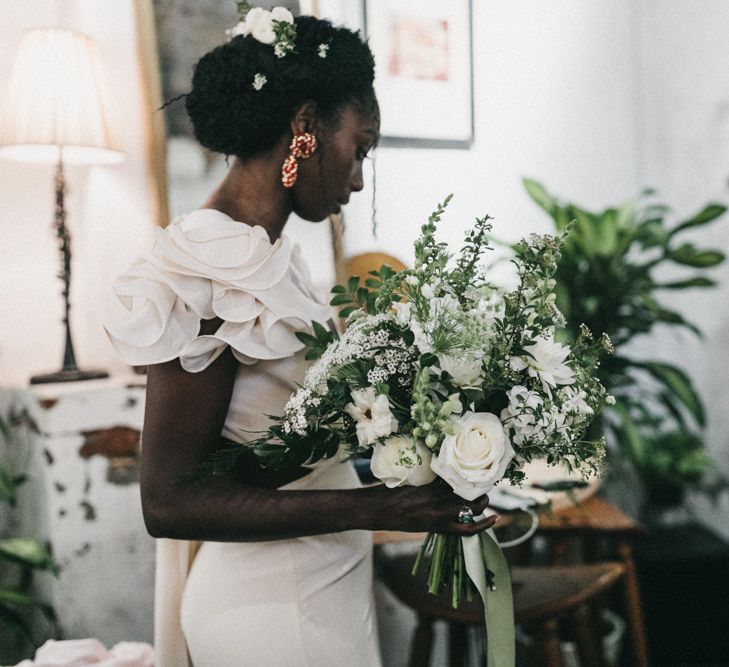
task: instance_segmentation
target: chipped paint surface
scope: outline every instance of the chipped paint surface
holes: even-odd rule
[[[139,483],[139,457],[140,435],[139,430],[124,426],[115,426],[110,428],[85,431],[81,434],[84,438],[84,442],[79,450],[79,454],[83,459],[88,459],[94,456],[102,456],[109,460],[106,476],[108,482],[121,485]],[[124,406],[127,409],[136,405],[136,399],[131,404],[128,400]]]
[[[59,385],[35,386],[24,392],[28,413],[37,420],[39,428],[29,440],[32,457],[29,473],[31,480],[22,490],[27,494],[17,505],[23,515],[18,519],[25,533],[47,539],[62,570],[58,578],[48,577],[47,594],[58,611],[63,632],[66,637],[97,637],[106,645],[111,646],[120,641],[152,641],[154,573],[154,540],[147,534],[143,524],[138,482],[139,434],[143,420],[144,392],[140,387],[127,388],[125,381],[110,379],[66,386]]]

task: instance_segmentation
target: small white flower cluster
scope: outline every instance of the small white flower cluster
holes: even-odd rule
[[[327,393],[327,380],[331,377],[333,369],[340,367],[354,360],[374,358],[383,348],[392,344],[387,331],[379,326],[383,321],[392,320],[388,314],[373,316],[353,320],[351,326],[340,339],[329,346],[324,353],[307,371],[303,385],[289,400],[284,410],[283,428],[286,433],[293,432],[304,435],[307,425],[307,407],[315,407],[321,402],[319,397]],[[400,367],[400,358],[395,364]]]
[[[502,411],[500,417],[515,444],[520,446],[529,441],[533,444],[546,444],[557,435],[568,443],[573,432],[589,422],[594,412],[586,401],[587,393],[568,386],[560,388],[553,399],[519,384],[506,393],[510,403]]]
[[[267,77],[260,73],[256,73],[253,80],[252,86],[256,91],[260,91],[267,82]]]
[[[405,376],[413,372],[414,365],[412,365],[412,361],[410,353],[404,347],[390,347],[375,354],[374,359],[376,366],[368,372],[367,378],[369,383],[373,385],[386,382],[391,376],[398,375]]]
[[[310,389],[302,387],[292,395],[285,406],[282,424],[283,431],[287,434],[293,432],[302,435],[306,433],[308,423],[306,417],[306,409],[308,405],[317,405],[320,401],[317,396],[317,404],[314,404],[312,400],[312,393]]]
[[[326,43],[320,43],[318,49],[318,56],[323,59],[327,57],[328,51],[330,47],[330,45]]]

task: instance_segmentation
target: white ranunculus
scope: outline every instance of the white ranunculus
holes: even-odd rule
[[[376,444],[373,449],[371,464],[371,470],[374,476],[381,480],[388,488],[392,488],[403,485],[421,486],[431,482],[437,477],[430,467],[432,455],[430,451],[422,442],[416,441],[414,445],[411,437],[399,435],[386,438],[383,444]]]
[[[475,387],[480,386],[482,377],[482,360],[481,355],[465,354],[462,356],[439,355],[439,365],[442,370],[447,372],[451,375],[456,386],[461,387]]]
[[[345,406],[345,410],[356,422],[356,433],[360,446],[372,445],[378,438],[387,436],[397,430],[399,424],[390,410],[388,397],[384,394],[376,395],[374,386],[361,390],[356,390],[351,392],[353,402]]]
[[[272,22],[272,13],[259,7],[255,7],[250,10],[246,16],[244,30],[243,34],[251,34],[257,41],[267,44],[272,44],[276,38]]]
[[[502,478],[515,453],[499,418],[495,414],[467,412],[454,423],[454,434],[445,436],[438,455],[431,460],[431,469],[451,486],[456,494],[467,500],[473,500],[491,490],[496,482]]]
[[[412,318],[409,323],[409,327],[414,335],[414,343],[415,345],[421,353],[425,353],[432,352],[434,348],[431,343],[428,333],[423,328],[419,322],[414,318]]]
[[[510,364],[512,370],[518,371],[526,369],[529,375],[540,380],[545,391],[549,394],[551,389],[559,385],[568,385],[574,383],[574,374],[572,370],[565,362],[570,352],[569,346],[561,345],[555,341],[553,335],[538,338],[535,343],[523,347],[532,356],[511,357]]]
[[[412,302],[397,302],[392,304],[392,306],[395,312],[395,321],[401,326],[407,326],[412,318]]]

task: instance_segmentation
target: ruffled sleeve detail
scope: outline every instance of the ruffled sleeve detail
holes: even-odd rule
[[[253,364],[258,360],[283,358],[293,355],[303,347],[294,332],[309,329],[312,321],[326,321],[330,316],[330,308],[315,300],[307,288],[307,275],[296,250],[285,236],[271,244],[263,227],[252,227],[236,221],[219,211],[204,209],[192,213],[157,231],[154,248],[114,282],[114,291],[127,313],[105,327],[112,343],[120,357],[129,365],[149,365],[179,358],[183,369],[192,372],[202,371],[229,346],[240,363]],[[201,320],[220,318],[224,322],[213,335],[199,335]]]

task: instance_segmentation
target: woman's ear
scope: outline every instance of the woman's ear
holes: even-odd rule
[[[300,134],[304,132],[316,133],[317,126],[316,103],[312,101],[306,101],[299,106],[295,112],[291,120],[291,131],[293,135]]]

